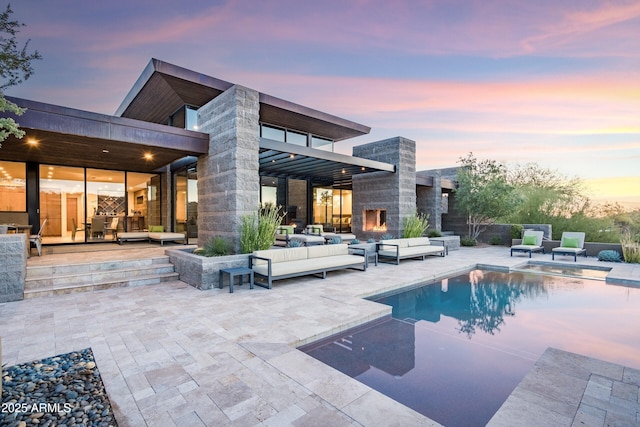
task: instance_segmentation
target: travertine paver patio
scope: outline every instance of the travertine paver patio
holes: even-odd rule
[[[399,266],[384,264],[361,271],[331,272],[326,280],[310,277],[280,281],[272,289],[236,287],[235,293],[229,294],[228,289],[199,291],[179,281],[137,288],[123,288],[34,299],[0,305],[0,329],[2,337],[3,363],[13,364],[91,347],[120,425],[178,425],[273,425],[438,425],[432,421],[295,349],[296,345],[311,342],[389,313],[389,308],[361,298],[484,265],[506,268],[529,261],[524,257],[509,257],[507,248],[489,247],[454,250],[445,258],[433,257],[423,261],[406,260]],[[616,274],[640,282],[640,268],[616,264]],[[65,263],[63,254],[29,260],[32,264],[57,262]],[[96,252],[83,254],[84,259],[123,256]],[[533,258],[546,260],[551,256]]]

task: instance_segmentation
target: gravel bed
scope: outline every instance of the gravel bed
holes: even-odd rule
[[[0,413],[0,426],[54,426],[61,427],[84,426],[104,427],[117,426],[110,403],[92,353],[91,348],[82,350],[27,363],[3,368],[2,373],[3,386]]]

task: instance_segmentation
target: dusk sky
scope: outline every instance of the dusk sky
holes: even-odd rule
[[[333,1],[217,1],[113,0],[101,2],[82,0],[21,0],[12,2],[13,18],[28,25],[17,35],[21,41],[31,39],[30,47],[39,51],[44,59],[35,63],[35,76],[5,94],[100,113],[113,114],[152,57],[370,126],[371,134],[336,144],[336,151],[351,155],[351,146],[400,135],[417,142],[417,170],[456,166],[458,159],[471,151],[479,158],[490,158],[510,164],[533,162],[569,177],[582,177],[596,202],[615,201],[640,209],[640,0],[537,0]]]

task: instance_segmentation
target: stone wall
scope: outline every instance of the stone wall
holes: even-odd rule
[[[170,249],[166,252],[179,275],[180,280],[200,290],[207,290],[219,287],[219,271],[222,269],[238,267],[247,267],[249,264],[249,256],[245,254],[215,257],[206,257],[195,255],[189,250]],[[228,275],[225,279],[224,285],[228,287]],[[248,277],[246,281],[248,284]]]
[[[363,211],[371,209],[386,209],[387,227],[387,232],[396,236],[402,236],[402,222],[403,218],[414,215],[416,207],[415,141],[400,137],[388,139],[353,147],[353,156],[394,164],[396,168],[396,173],[382,172],[377,172],[353,176],[353,199],[352,232],[359,238],[364,240],[371,238],[379,239],[384,232],[363,231]]]
[[[198,159],[198,245],[202,246],[206,240],[214,236],[224,237],[233,242],[235,250],[239,252],[240,226],[243,215],[257,212],[259,205],[259,101],[258,92],[241,86],[235,85],[198,110],[198,124],[200,131],[208,133],[210,137],[209,154]]]
[[[416,172],[419,175],[433,178],[433,186],[429,187],[425,186],[417,186],[416,190],[417,202],[417,209],[419,213],[429,214],[429,230],[435,230],[440,231],[444,230],[442,220],[442,216],[447,214],[448,210],[443,209],[443,198],[442,179],[456,180],[458,167],[448,168],[427,170]],[[448,193],[450,190],[446,190]]]
[[[27,252],[29,248],[29,243],[23,233],[17,234],[0,234],[0,259],[2,259],[2,263],[0,263],[0,303],[22,300],[24,297],[24,289],[26,273],[26,268]]]

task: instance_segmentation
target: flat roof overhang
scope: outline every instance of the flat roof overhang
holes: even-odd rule
[[[114,115],[155,123],[166,124],[169,117],[185,105],[200,108],[233,86],[234,84],[152,58]],[[260,121],[271,124],[316,135],[338,141],[370,133],[369,127],[259,92]]]
[[[300,179],[311,179],[315,182],[331,184],[339,182],[343,184],[350,183],[353,175],[374,172],[382,172],[395,173],[395,166],[387,163],[331,152],[327,152],[302,146],[262,138],[260,142],[259,157],[259,172],[261,176]]]
[[[434,177],[425,175],[420,173],[416,174],[416,185],[419,186],[434,187]],[[456,182],[450,179],[443,178],[441,180],[441,188],[444,190],[452,190],[456,188]]]
[[[160,168],[186,156],[199,156],[208,152],[209,138],[207,134],[125,118],[106,115],[16,98],[6,97],[11,101],[28,110],[21,116],[13,117],[26,134],[21,140],[11,137],[4,141],[0,150],[0,159],[11,161],[30,161],[57,165],[153,173]],[[28,144],[32,138],[37,144]],[[144,158],[147,153],[151,154],[151,158]]]

